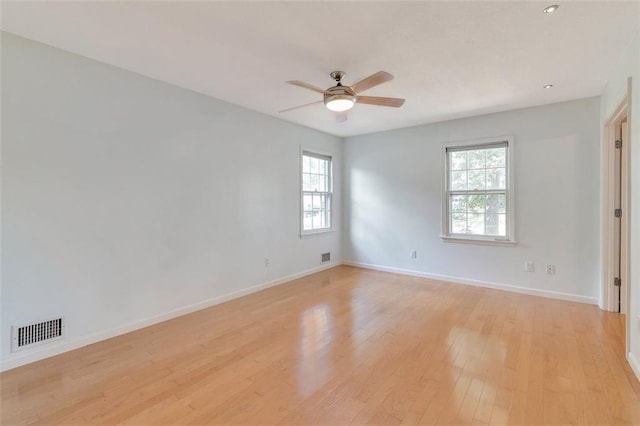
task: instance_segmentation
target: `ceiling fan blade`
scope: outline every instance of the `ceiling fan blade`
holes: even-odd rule
[[[281,113],[304,107],[316,104],[323,103],[322,99],[321,101],[316,101],[309,103],[293,107],[289,108],[279,111],[279,113]]]
[[[347,121],[347,112],[345,111],[341,111],[343,112],[337,112],[335,113],[335,117],[337,122],[343,122]]]
[[[304,82],[296,80],[291,80],[293,81],[287,81],[286,83],[296,86],[308,89],[319,93],[324,94],[324,90],[320,88]]]
[[[365,96],[357,96],[357,103],[383,106],[392,107],[399,107],[403,105],[406,99],[396,98],[383,97]]]
[[[373,87],[393,79],[392,75],[384,71],[380,71],[358,82],[351,86],[351,87],[356,93],[360,93]]]

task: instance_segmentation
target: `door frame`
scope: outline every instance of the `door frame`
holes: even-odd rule
[[[627,133],[625,142],[622,148],[622,159],[621,206],[623,213],[621,223],[621,266],[620,277],[622,281],[620,313],[625,314],[629,312],[628,278],[629,274],[629,227],[628,223],[629,205],[629,173],[630,169],[629,158],[629,149],[630,107],[631,79],[628,79],[626,92],[611,115],[604,120],[603,127],[603,133],[601,146],[602,170],[601,180],[602,198],[601,225],[602,246],[601,250],[602,266],[600,308],[607,311],[618,312],[618,302],[613,281],[615,267],[614,262],[614,242],[615,218],[613,213],[615,208],[615,141],[618,137],[616,130],[624,119],[627,118]],[[629,344],[629,315],[627,315],[626,322],[627,337],[625,344]]]
[[[616,219],[614,215],[615,203],[615,172],[616,168],[615,159],[615,142],[618,137],[616,130],[627,117],[627,129],[629,125],[629,97],[626,93],[612,114],[605,121],[602,143],[602,290],[602,309],[614,312],[618,312],[618,301],[615,295],[615,287],[613,283],[613,272],[615,268],[614,259],[614,232]],[[621,265],[620,277],[623,281],[620,312],[627,313],[629,300],[628,295],[628,288],[629,264],[628,260],[629,248],[629,220],[622,220],[621,227]],[[622,214],[624,219],[629,210],[629,139],[627,135],[622,155]]]

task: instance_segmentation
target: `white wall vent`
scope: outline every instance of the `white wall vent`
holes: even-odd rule
[[[321,262],[325,262],[330,261],[330,252],[326,252],[328,253],[322,253],[321,258]]]
[[[23,326],[12,326],[12,351],[22,350],[28,347],[32,347],[42,343],[47,343],[53,340],[63,337],[64,325],[63,317],[53,319]]]

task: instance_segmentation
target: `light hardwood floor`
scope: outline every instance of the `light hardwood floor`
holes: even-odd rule
[[[624,360],[624,317],[586,305],[341,266],[236,300],[1,374],[2,424],[30,423],[45,424],[324,424],[463,424],[472,425],[497,424],[640,424],[640,385]]]

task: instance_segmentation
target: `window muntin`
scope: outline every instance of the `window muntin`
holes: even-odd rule
[[[510,141],[494,141],[482,144],[455,145],[446,147],[446,174],[444,236],[460,239],[499,241],[508,241],[512,239],[512,218],[510,206],[510,184],[509,180],[510,154]]]
[[[302,153],[302,171],[301,176],[302,180],[301,209],[302,216],[301,221],[301,228],[302,234],[317,233],[331,230],[332,226],[332,160],[330,156],[303,150]]]

